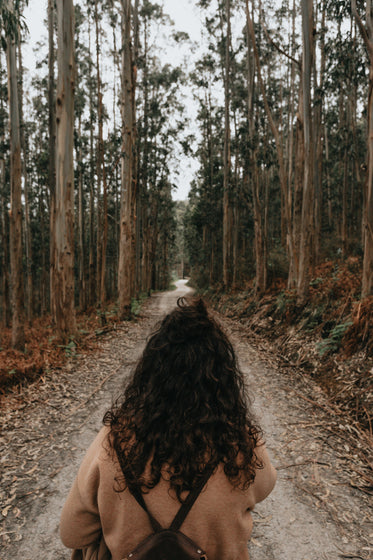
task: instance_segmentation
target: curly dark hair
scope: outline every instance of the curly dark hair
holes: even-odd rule
[[[250,411],[243,375],[238,366],[233,348],[228,338],[216,321],[209,315],[202,299],[190,299],[180,298],[177,303],[177,307],[163,319],[158,328],[150,337],[131,379],[126,386],[122,396],[105,415],[104,424],[110,426],[109,440],[111,449],[116,453],[124,475],[123,488],[140,486],[144,492],[158,484],[165,470],[180,501],[182,492],[190,489],[198,483],[206,469],[215,469],[219,464],[223,464],[225,473],[234,487],[246,488],[254,481],[256,469],[263,467],[255,453],[255,449],[260,443],[261,430],[256,424]],[[151,461],[150,476],[144,476],[145,466]]]

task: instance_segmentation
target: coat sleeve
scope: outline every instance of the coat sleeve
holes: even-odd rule
[[[60,534],[62,542],[66,547],[74,549],[83,549],[100,540],[102,531],[97,499],[100,480],[99,456],[102,451],[102,445],[104,437],[104,429],[98,435],[91,446],[88,450],[79,469],[79,471],[70,491],[62,511],[60,523]]]

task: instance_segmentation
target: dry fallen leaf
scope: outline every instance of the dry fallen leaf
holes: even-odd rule
[[[2,513],[1,511],[3,517],[7,517],[8,513],[12,506],[10,505],[6,506],[2,511]]]
[[[261,548],[262,548],[263,545],[256,539],[252,537],[251,540],[252,544],[253,544],[258,547]]]

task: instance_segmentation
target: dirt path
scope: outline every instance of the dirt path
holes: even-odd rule
[[[176,291],[153,295],[145,305],[140,319],[136,322],[125,323],[101,343],[100,351],[77,359],[62,370],[51,374],[25,389],[22,394],[10,396],[1,410],[0,461],[0,560],[24,559],[67,560],[70,555],[58,540],[58,526],[60,511],[84,453],[100,427],[102,417],[140,353],[149,332],[157,319],[174,306],[177,298],[188,290],[180,280]],[[343,419],[328,417],[323,395],[309,382],[293,374],[285,376],[265,363],[259,352],[252,347],[243,328],[235,322],[220,318],[231,335],[255,397],[255,408],[264,429],[269,451],[278,470],[278,483],[274,492],[254,513],[255,525],[250,551],[251,560],[330,560],[345,558],[373,559],[373,501],[370,493],[351,487],[359,485],[353,454],[353,437]],[[315,400],[321,403],[315,407],[308,402]],[[337,427],[341,435],[337,437],[333,426]]]

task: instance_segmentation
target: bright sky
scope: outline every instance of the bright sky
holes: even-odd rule
[[[202,21],[200,13],[193,0],[158,0],[158,4],[163,4],[165,13],[169,15],[175,24],[175,30],[187,32],[192,40],[199,44],[201,43]],[[30,33],[28,43],[24,48],[24,65],[30,69],[31,77],[34,73],[35,57],[33,50],[37,42],[42,39],[47,40],[47,31],[43,22],[47,15],[47,0],[30,0],[25,12],[25,18]],[[173,198],[177,200],[185,200],[188,194],[189,186],[198,165],[196,160],[182,156],[179,167],[179,175],[172,178],[173,182],[179,186],[173,194]],[[185,66],[192,63],[191,47],[170,48],[165,38],[165,47],[163,51],[164,63],[168,62],[173,65],[182,64],[185,70],[189,70]],[[195,120],[195,107],[190,90],[184,90],[187,111],[192,124]]]

